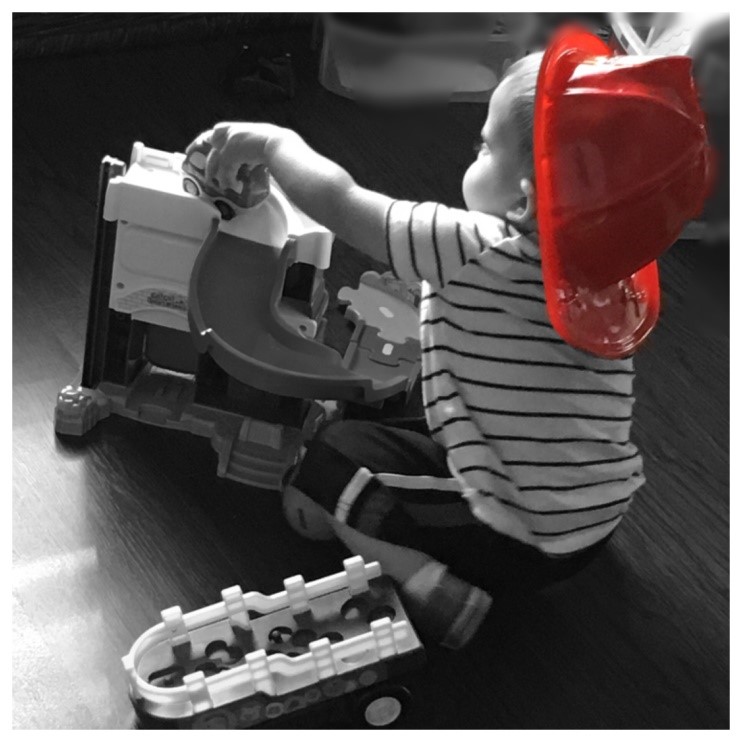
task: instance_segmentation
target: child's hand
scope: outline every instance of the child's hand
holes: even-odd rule
[[[243,164],[250,169],[261,165],[266,167],[279,187],[297,209],[335,233],[338,237],[382,262],[387,260],[385,224],[387,212],[392,202],[391,198],[360,187],[344,169],[311,149],[298,133],[286,128],[264,123],[224,122],[201,134],[187,149],[188,156],[194,152],[207,153],[204,176],[209,183],[217,179],[217,187],[222,190],[231,187],[239,192],[242,188],[235,180]]]
[[[270,165],[270,145],[279,142],[289,131],[273,124],[237,122],[221,122],[212,129],[202,133],[186,150],[186,155],[196,148],[207,142],[212,146],[206,161],[205,174],[207,181],[218,180],[222,187],[231,187],[238,191],[237,173],[242,165],[246,164],[251,168],[257,165]]]

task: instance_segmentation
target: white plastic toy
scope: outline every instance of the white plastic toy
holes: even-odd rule
[[[140,636],[122,661],[129,680],[130,695],[141,726],[189,728],[244,728],[268,724],[285,716],[340,701],[348,705],[360,724],[372,727],[390,726],[402,717],[411,695],[398,679],[415,671],[424,661],[424,650],[389,579],[382,576],[379,563],[365,564],[360,556],[345,560],[343,572],[308,583],[298,576],[284,580],[285,591],[268,596],[255,592],[245,593],[237,586],[222,591],[222,602],[185,614],[177,606],[161,612],[163,621]]]
[[[110,308],[129,315],[135,320],[188,332],[187,301],[189,282],[195,260],[213,221],[221,215],[217,205],[184,191],[182,166],[186,155],[155,150],[138,142],[133,146],[130,164],[125,173],[112,179],[108,187],[103,215],[105,221],[118,223],[114,261],[111,280]],[[306,217],[291,204],[272,178],[270,194],[248,213],[243,210],[223,225],[220,231],[279,248],[292,236],[296,242],[296,261],[323,270],[329,267],[333,240],[332,232]],[[282,313],[289,324],[302,326],[302,335],[314,337],[318,323],[301,315],[287,302],[282,305]]]

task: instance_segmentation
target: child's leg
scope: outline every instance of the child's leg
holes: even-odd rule
[[[567,557],[552,558],[535,548],[498,533],[475,518],[448,471],[445,450],[430,439],[424,419],[389,420],[384,424],[348,421],[330,426],[319,438],[324,442],[317,463],[345,460],[368,461],[368,468],[375,467],[373,477],[364,488],[344,524],[380,541],[411,548],[444,564],[457,576],[497,597],[534,592],[571,576],[587,565],[600,550],[602,543]],[[368,516],[379,511],[381,502],[386,502],[384,519]],[[309,506],[318,510],[318,506],[302,495]],[[408,578],[406,574],[394,578],[401,582]],[[323,526],[326,537],[329,531],[326,521]],[[348,471],[357,470],[355,462]],[[336,454],[335,460],[326,457]]]
[[[415,623],[425,631],[426,638],[453,649],[464,646],[472,637],[490,608],[491,599],[485,592],[462,581],[449,572],[442,564],[423,552],[370,537],[336,520],[297,488],[289,487],[284,493],[284,511],[293,528],[312,539],[322,539],[336,535],[353,554],[361,555],[366,562],[377,561],[382,565],[382,570],[399,584]]]
[[[380,561],[385,572],[397,581],[417,624],[431,638],[451,647],[462,646],[474,633],[489,609],[489,596],[452,575],[443,565],[428,555],[417,538],[419,531],[392,490],[397,486],[414,487],[418,499],[460,501],[458,489],[447,468],[445,451],[416,426],[394,427],[362,421],[345,421],[326,426],[309,445],[306,457],[292,481],[284,490],[284,508],[288,520],[297,531],[313,538],[326,538],[330,527],[353,553],[359,554],[369,561]]]
[[[497,533],[487,526],[468,518],[460,509],[444,504],[425,505],[404,503],[405,491],[394,490],[414,520],[417,532],[414,538],[418,549],[403,547],[370,537],[334,520],[327,512],[299,490],[289,487],[284,493],[284,509],[288,520],[296,531],[308,538],[330,539],[337,536],[354,552],[363,556],[367,561],[376,560],[384,565],[384,571],[400,583],[406,582],[424,561],[418,555],[423,555],[425,560],[443,562],[453,573],[496,596],[529,593],[570,577],[591,561],[601,548],[603,541],[579,553],[565,558],[550,558],[534,548]],[[462,501],[460,507],[468,509],[466,503]]]
[[[413,602],[427,607],[418,625],[436,624],[435,633],[442,637],[441,625],[451,625],[451,615],[466,616],[465,606],[480,621],[489,603],[483,590],[502,600],[515,593],[532,592],[575,574],[599,552],[601,543],[569,558],[552,559],[534,548],[497,533],[477,520],[450,482],[444,450],[426,436],[424,424],[395,423],[394,427],[360,421],[347,421],[333,424],[321,431],[295,481],[297,486],[307,489],[311,497],[295,487],[286,489],[288,519],[300,533],[314,527],[326,539],[333,529],[352,551],[369,560],[377,560],[401,586],[406,597],[417,596]],[[461,628],[468,623],[462,618],[449,644],[463,643],[471,632]],[[345,494],[347,507],[338,507]],[[468,583],[480,587],[475,592]],[[377,474],[367,471],[373,465]],[[359,477],[361,468],[367,473]]]
[[[448,471],[446,450],[418,428],[387,425],[370,421],[346,420],[323,426],[309,444],[302,462],[286,484],[284,503],[290,523],[309,536],[327,535],[324,527],[305,500],[296,494],[297,489],[335,519],[375,538],[420,549],[421,544],[413,542],[416,532],[415,521],[407,512],[396,493],[396,488],[402,486],[415,488],[411,496],[423,503],[453,502],[462,503],[458,484]],[[302,512],[291,512],[297,508]]]
[[[336,533],[352,553],[362,555],[366,561],[378,561],[386,574],[393,578],[400,586],[410,613],[416,625],[425,632],[426,638],[451,649],[461,648],[471,640],[490,609],[492,600],[488,594],[453,575],[444,565],[421,552],[405,547],[380,541],[355,530],[335,520],[333,526]]]

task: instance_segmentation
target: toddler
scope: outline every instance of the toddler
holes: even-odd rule
[[[616,528],[644,480],[640,453],[631,441],[633,361],[598,359],[565,343],[553,329],[546,312],[539,251],[532,146],[535,90],[541,54],[529,55],[512,66],[491,97],[477,156],[462,179],[466,210],[394,199],[363,188],[342,168],[313,151],[295,132],[267,124],[223,123],[200,136],[212,142],[206,175],[232,184],[240,163],[264,163],[289,198],[301,209],[359,250],[387,263],[400,280],[423,283],[420,328],[425,419],[378,422],[351,420],[331,422],[311,441],[284,494],[286,515],[297,530],[315,538],[334,533],[354,552],[378,561],[398,583],[424,633],[450,647],[460,647],[472,637],[494,599],[514,590],[533,589],[569,575],[586,563]]]

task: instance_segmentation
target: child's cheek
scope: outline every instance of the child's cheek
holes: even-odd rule
[[[462,183],[462,188],[464,200],[468,209],[482,211],[486,210],[491,204],[487,204],[486,169],[483,167],[481,158],[472,163],[465,174]]]

